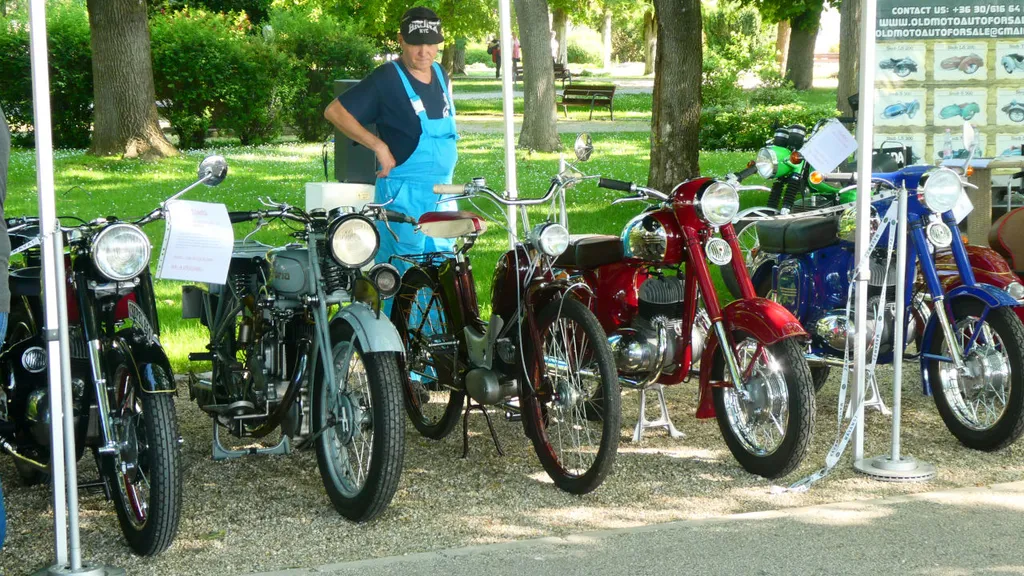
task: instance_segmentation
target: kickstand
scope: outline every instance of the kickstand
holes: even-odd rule
[[[870,397],[866,399],[863,404],[864,409],[872,407],[877,409],[883,416],[891,416],[892,412],[885,404],[884,400],[880,394],[876,377],[873,371],[868,371],[866,378],[870,392]],[[851,401],[847,404],[845,414],[847,419],[850,417],[853,404],[853,400],[851,397]]]
[[[641,388],[639,396],[640,404],[638,420],[633,433],[632,442],[639,442],[641,438],[643,430],[649,428],[666,428],[671,438],[681,438],[685,436],[684,432],[677,430],[670,418],[664,394],[664,386],[660,384],[655,384],[647,388]],[[645,415],[646,411],[646,394],[649,388],[657,393],[661,412],[660,417],[655,420],[647,420]]]
[[[468,427],[470,411],[477,408],[484,416],[493,441],[497,451],[500,456],[505,456],[498,439],[497,435],[485,406],[478,404],[473,404],[472,399],[467,395],[467,401],[463,419],[463,451],[462,458],[467,458],[469,451],[469,436]]]

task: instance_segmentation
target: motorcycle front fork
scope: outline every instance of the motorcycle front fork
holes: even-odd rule
[[[723,322],[720,318],[712,324],[718,338],[720,347],[731,379],[738,394],[742,396],[746,395],[745,385],[742,376],[742,372],[740,368]]]
[[[102,445],[98,448],[98,452],[103,455],[114,455],[119,453],[120,448],[115,440],[116,436],[113,429],[113,423],[111,418],[108,389],[108,384],[103,370],[102,343],[99,339],[88,341],[88,348],[89,362],[96,395],[98,416],[100,421],[100,428],[102,439]]]

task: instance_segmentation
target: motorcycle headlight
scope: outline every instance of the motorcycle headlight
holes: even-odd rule
[[[560,224],[554,223],[548,223],[540,225],[534,229],[534,236],[536,244],[539,250],[548,256],[552,257],[556,257],[562,254],[568,247],[570,241],[570,237],[566,228]]]
[[[959,174],[947,168],[938,168],[923,175],[922,195],[924,204],[932,211],[939,214],[949,211],[955,206],[963,189]]]
[[[621,235],[625,256],[654,262],[660,262],[664,260],[667,254],[667,234],[664,228],[658,220],[652,216],[646,214],[642,214],[635,217],[627,223]]]
[[[118,223],[106,227],[97,234],[93,243],[93,261],[98,272],[108,279],[115,281],[125,281],[133,278],[142,272],[149,264],[151,248],[148,238],[139,228],[131,224],[123,223]]]
[[[739,210],[739,200],[737,188],[725,182],[717,181],[705,189],[699,200],[699,215],[713,226],[717,227],[730,223]]]
[[[1011,282],[1005,289],[1008,295],[1015,299],[1019,301],[1024,300],[1024,285],[1018,282]]]
[[[379,237],[376,227],[366,218],[356,215],[346,215],[335,219],[331,224],[328,230],[328,243],[331,255],[340,265],[352,268],[358,268],[368,263],[374,258],[379,246]]]
[[[756,158],[755,165],[759,174],[762,178],[769,179],[773,178],[776,174],[779,160],[777,155],[772,148],[766,147],[759,150]]]

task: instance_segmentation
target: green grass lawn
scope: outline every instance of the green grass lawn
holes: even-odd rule
[[[192,151],[155,163],[91,157],[79,151],[58,151],[55,162],[58,214],[88,219],[115,215],[125,220],[140,217],[193,180],[198,163],[206,154],[221,153],[230,162],[229,177],[217,188],[199,187],[183,198],[228,204],[229,210],[256,209],[259,196],[302,206],[304,202],[304,183],[324,179],[319,145],[290,143],[257,147],[230,146],[202,151]],[[595,152],[591,161],[581,166],[586,172],[645,183],[649,164],[649,135],[645,133],[595,133]],[[643,204],[610,205],[618,193],[598,188],[595,183],[584,183],[569,192],[570,230],[575,233],[619,234],[624,224],[643,209]],[[176,372],[188,370],[187,352],[202,350],[208,335],[196,320],[180,320],[180,282],[157,281],[158,307],[164,342]],[[468,134],[459,141],[460,158],[453,180],[457,183],[484,176],[493,189],[504,189],[504,165],[501,135]],[[37,214],[37,200],[34,151],[17,149],[12,153],[6,215],[12,216]],[[489,315],[490,270],[507,247],[507,235],[496,223],[472,250],[484,314]],[[519,196],[525,197],[542,195],[557,167],[558,154],[518,152]],[[752,154],[744,152],[708,152],[701,155],[702,174],[718,176],[744,167]],[[163,241],[163,224],[157,221],[145,229],[153,245],[153,270]],[[257,238],[271,244],[288,242],[287,230],[280,226],[262,230]],[[245,223],[236,225],[236,238],[252,229]],[[565,134],[562,139],[570,155],[573,137]],[[539,208],[531,213],[535,224],[542,212]],[[748,205],[754,198],[743,199]]]

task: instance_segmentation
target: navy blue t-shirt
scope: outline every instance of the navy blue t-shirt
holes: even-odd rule
[[[422,132],[420,122],[406,94],[405,89],[394,63],[389,62],[377,68],[366,78],[337,98],[341,104],[362,124],[376,123],[379,136],[388,146],[398,166],[404,163],[414,152]],[[429,119],[445,118],[451,114],[442,86],[448,86],[448,77],[442,68],[442,78],[438,80],[434,66],[431,67],[432,79],[430,83],[423,83],[416,79],[400,61],[395,61],[401,67],[414,91],[419,95]]]

